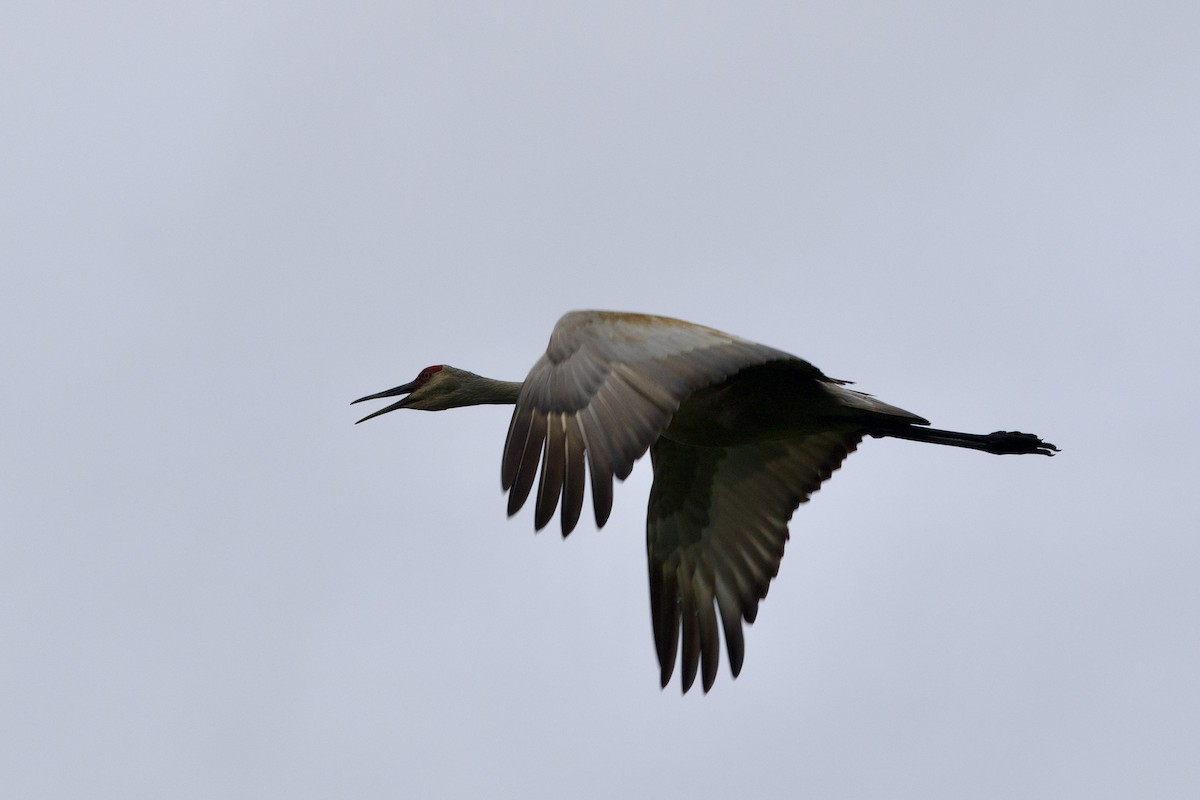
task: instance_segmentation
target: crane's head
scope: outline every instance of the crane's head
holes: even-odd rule
[[[400,408],[411,408],[423,410],[438,410],[454,406],[446,401],[451,399],[456,381],[453,374],[458,371],[445,365],[432,365],[423,369],[413,381],[394,388],[357,399],[352,404],[370,400],[406,395],[406,397],[359,420],[361,422]]]

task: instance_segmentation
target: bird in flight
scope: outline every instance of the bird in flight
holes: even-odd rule
[[[800,357],[710,328],[661,316],[603,311],[572,311],[557,321],[546,350],[523,382],[493,380],[447,365],[428,366],[411,382],[353,402],[404,396],[358,422],[401,408],[433,411],[482,404],[515,404],[502,457],[501,479],[511,517],[525,504],[537,477],[535,529],[548,525],[559,506],[563,537],[575,528],[583,507],[586,469],[597,528],[605,526],[613,503],[613,478],[626,479],[635,461],[649,450],[654,471],[647,515],[647,546],[652,623],[663,688],[669,682],[680,654],[682,691],[687,692],[700,672],[705,693],[713,686],[720,658],[719,616],[733,677],[740,673],[744,657],[743,621],[751,624],[780,566],[792,514],[866,437],[889,437],[967,448],[997,454],[1053,454],[1058,448],[1031,434],[1002,431],[974,434],[933,429],[924,418],[848,388]]]

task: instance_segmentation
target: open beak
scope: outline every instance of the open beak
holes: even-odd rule
[[[415,382],[411,382],[385,391],[363,397],[356,400],[351,403],[352,405],[361,402],[369,400],[405,395],[411,393],[415,387]],[[404,407],[409,398],[405,397],[397,402],[385,407],[362,418],[354,424],[357,424],[372,418],[400,408]]]

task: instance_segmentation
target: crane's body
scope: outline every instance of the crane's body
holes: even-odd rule
[[[936,430],[923,418],[846,387],[801,358],[713,329],[664,317],[599,311],[568,312],[555,326],[548,348],[523,382],[498,381],[445,365],[427,367],[410,383],[354,401],[407,395],[363,420],[400,408],[436,410],[479,404],[516,404],[502,458],[502,487],[509,492],[509,515],[523,507],[541,467],[535,502],[535,527],[540,530],[552,519],[560,503],[563,536],[574,530],[582,510],[586,472],[597,526],[604,526],[612,507],[612,478],[625,479],[637,459],[650,450],[655,475],[646,520],[652,615],[663,686],[668,682],[680,650],[685,693],[701,668],[705,692],[713,685],[719,658],[718,614],[735,678],[745,657],[741,621],[752,622],[780,565],[790,516],[867,436],[900,438],[992,452],[1053,454],[1057,448],[1030,434],[1002,431],[985,435]]]

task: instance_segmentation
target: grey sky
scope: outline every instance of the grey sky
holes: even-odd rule
[[[1196,498],[1200,267],[1200,8],[1193,3],[1047,3],[990,4],[565,5],[333,4],[10,4],[0,16],[0,336],[4,386],[0,399],[0,796],[25,798],[638,797],[1014,798],[1196,797],[1200,789],[1200,525]],[[506,521],[498,474],[508,409],[393,414],[358,427],[348,400],[407,381],[429,363],[450,363],[498,378],[523,378],[562,311],[592,307],[671,314],[783,348],[945,428],[1030,430],[1064,447],[1057,459],[1003,457],[891,441],[868,441],[796,517],[782,570],[747,637],[746,667],[737,682],[723,669],[710,695],[658,688],[647,601],[643,530],[649,463],[618,488],[609,526],[534,536],[530,510]]]

